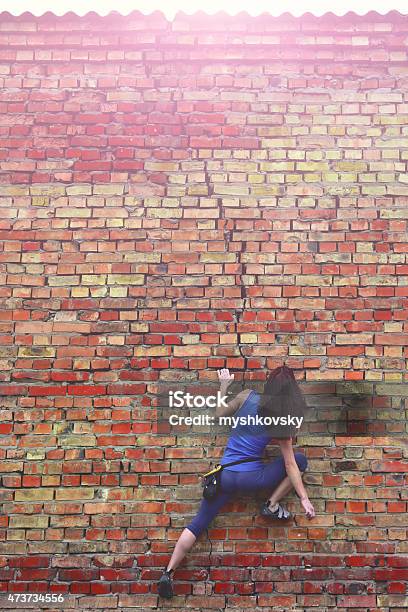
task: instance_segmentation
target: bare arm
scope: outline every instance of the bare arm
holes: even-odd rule
[[[306,490],[302,481],[302,477],[295,458],[291,439],[284,439],[278,441],[284,460],[286,471],[289,478],[292,484],[300,498],[308,498]]]
[[[308,497],[306,490],[302,481],[302,477],[295,458],[291,439],[284,439],[278,441],[284,459],[287,476],[288,476],[299,497],[308,518],[313,518],[315,515],[315,510]]]

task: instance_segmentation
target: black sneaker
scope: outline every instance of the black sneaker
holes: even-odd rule
[[[269,506],[269,502],[265,502],[262,506],[260,512],[262,516],[266,516],[272,518],[282,520],[286,520],[292,517],[291,513],[278,503],[277,510],[272,511]]]
[[[158,592],[160,596],[167,599],[171,599],[174,595],[173,590],[171,575],[166,569],[158,582]]]

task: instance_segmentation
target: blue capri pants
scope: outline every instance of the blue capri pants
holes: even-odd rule
[[[219,512],[223,506],[235,496],[245,494],[258,492],[259,490],[268,489],[272,492],[287,475],[283,457],[280,456],[270,463],[266,464],[261,469],[246,471],[236,471],[225,469],[221,470],[220,483],[220,490],[214,499],[208,500],[203,498],[197,514],[186,527],[197,537],[204,531]],[[305,472],[307,465],[307,460],[304,454],[295,451],[295,459],[300,471]]]

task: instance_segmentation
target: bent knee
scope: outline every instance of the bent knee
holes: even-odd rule
[[[295,452],[294,455],[295,455],[295,459],[300,471],[303,472],[306,470],[308,463],[306,456],[302,453],[298,452]]]

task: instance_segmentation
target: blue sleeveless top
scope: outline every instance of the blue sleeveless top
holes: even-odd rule
[[[241,424],[238,422],[228,440],[224,453],[220,462],[221,465],[231,462],[248,458],[258,457],[260,461],[253,461],[232,466],[224,469],[235,471],[248,471],[260,469],[265,465],[261,458],[266,445],[272,440],[272,437],[263,425],[249,424]],[[252,416],[256,417],[260,398],[259,394],[255,391],[251,391],[238,411],[232,417],[245,417]]]

